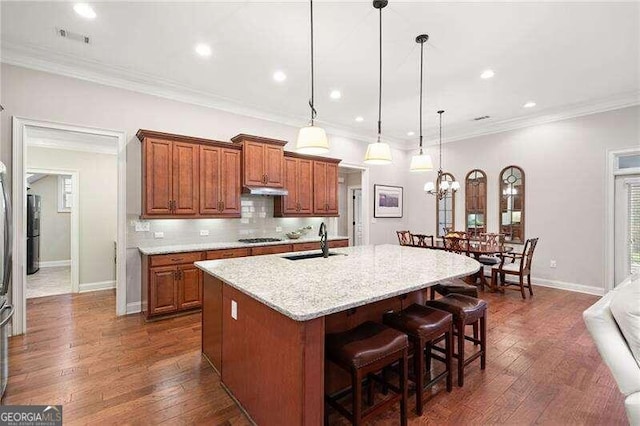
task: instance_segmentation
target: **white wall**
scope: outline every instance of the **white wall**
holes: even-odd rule
[[[228,140],[240,132],[293,141],[297,135],[296,127],[169,100],[162,98],[38,71],[2,64],[0,79],[1,101],[6,110],[0,115],[1,134],[0,159],[11,168],[11,135],[10,116],[17,116],[94,127],[125,131],[127,139],[127,215],[139,215],[141,211],[141,145],[134,134],[141,128],[220,140]],[[404,185],[408,165],[405,152],[393,149],[394,166],[372,166],[370,173],[370,191],[375,184]],[[367,143],[329,134],[331,149],[327,156],[341,158],[345,164],[361,165]],[[406,227],[401,219],[378,219],[376,223],[370,223],[370,243],[377,244],[395,241],[395,230]],[[127,269],[128,303],[136,303],[139,299],[139,256],[136,249],[129,246],[127,257]],[[373,138],[375,131],[372,124],[371,133]],[[293,150],[293,145],[284,149]]]
[[[70,252],[70,235],[71,231],[70,222],[71,213],[67,212],[58,212],[58,175],[49,175],[29,185],[30,187],[29,194],[40,195],[41,199],[40,240],[40,262],[63,261],[68,261],[71,259]]]
[[[80,289],[89,288],[88,284],[115,282],[114,245],[117,229],[117,159],[115,155],[101,154],[28,146],[27,151],[27,168],[33,168],[78,171],[79,187],[79,272]]]
[[[525,232],[527,238],[540,237],[534,261],[533,276],[559,286],[569,283],[599,289],[604,288],[605,192],[606,154],[608,150],[636,147],[640,144],[640,108],[639,106],[526,128],[444,144],[445,171],[452,172],[463,186],[456,196],[456,229],[464,229],[464,178],[467,172],[475,168],[484,169],[488,178],[487,223],[489,232],[498,232],[498,174],[506,165],[516,164],[524,169],[526,180],[526,207]],[[421,192],[424,182],[434,178],[435,173],[409,176],[409,194],[405,194],[409,212],[408,226],[412,231],[435,232],[435,199]],[[437,150],[430,146],[429,153],[437,160]],[[557,260],[557,268],[549,267],[551,259]]]

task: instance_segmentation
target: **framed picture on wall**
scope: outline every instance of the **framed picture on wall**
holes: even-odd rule
[[[374,184],[374,218],[401,218],[403,215],[403,187],[383,185]]]

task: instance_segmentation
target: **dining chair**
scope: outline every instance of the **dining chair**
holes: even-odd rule
[[[440,282],[430,287],[430,299],[434,301],[436,293],[446,297],[449,294],[461,294],[478,298],[478,290],[476,286],[468,284],[465,280],[459,278],[455,278]],[[443,238],[445,250],[453,253],[466,255],[469,256],[469,244],[467,238],[449,237],[445,237]]]
[[[502,287],[514,286],[519,286],[520,291],[523,299],[526,299],[524,288],[527,287],[531,296],[533,296],[531,281],[531,267],[535,249],[538,242],[538,237],[526,240],[522,253],[507,253],[503,254],[500,264],[493,267],[492,272],[492,287],[496,289],[499,280]],[[519,277],[518,283],[507,282],[505,278],[506,274],[511,275],[515,275]],[[524,277],[527,276],[527,286],[524,285]],[[509,264],[505,261],[509,259]]]
[[[478,238],[479,244],[484,244],[488,247],[503,247],[505,242],[505,235],[496,233],[480,233]],[[500,263],[500,256],[490,255],[481,255],[478,260],[482,265],[492,266]]]
[[[413,246],[422,247],[426,248],[435,246],[434,245],[434,236],[432,235],[416,234],[411,234]]]
[[[396,231],[400,246],[407,245],[412,245],[412,239],[410,231],[406,230],[408,231]]]
[[[466,237],[462,237],[450,235],[446,235],[443,239],[445,250],[458,254],[464,254],[469,256],[469,241]]]

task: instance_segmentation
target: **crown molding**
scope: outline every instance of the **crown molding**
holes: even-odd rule
[[[210,93],[150,74],[61,53],[55,53],[37,46],[15,43],[2,39],[0,62],[12,65],[64,76],[135,92],[151,95],[175,101],[218,110],[251,118],[273,122],[297,128],[308,125],[308,118],[293,116],[282,113],[267,112],[254,105],[249,105]],[[375,142],[375,135],[358,133],[347,127],[316,120],[329,135],[347,138],[366,143]],[[386,138],[388,143],[393,147],[400,150],[406,149],[404,141],[398,139]]]

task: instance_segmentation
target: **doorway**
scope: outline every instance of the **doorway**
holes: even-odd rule
[[[364,170],[359,168],[341,166],[339,170],[339,194],[340,202],[339,235],[348,236],[350,246],[356,246],[365,244],[363,193]]]
[[[350,211],[352,212],[350,238],[352,241],[352,245],[357,246],[363,244],[362,231],[363,226],[362,219],[362,187],[349,187],[352,205]]]
[[[79,175],[77,170],[42,169],[32,168],[27,169],[26,177],[27,207],[26,237],[27,253],[25,297],[26,299],[78,292],[79,286],[79,216],[78,212],[79,200]]]
[[[92,154],[108,153],[113,160],[115,170],[108,183],[114,186],[115,195],[113,209],[115,225],[109,246],[110,259],[113,263],[113,254],[114,240],[116,245],[115,267],[110,267],[114,277],[110,282],[91,282],[83,289],[82,270],[93,271],[93,265],[88,264],[86,268],[80,267],[79,291],[97,290],[108,284],[116,289],[116,315],[126,315],[126,264],[125,260],[126,222],[126,169],[125,132],[22,118],[13,116],[12,121],[12,178],[13,234],[12,299],[16,308],[10,331],[12,335],[23,334],[26,330],[26,302],[27,258],[26,230],[27,224],[27,194],[25,182],[26,173],[29,168],[27,162],[29,156],[27,145],[36,145],[43,149],[59,148],[67,153],[60,158],[70,158],[72,153],[85,153],[90,159]],[[95,198],[100,198],[101,191],[91,194]],[[95,227],[86,232],[89,235],[100,227]],[[69,169],[72,167],[64,166],[60,169]],[[83,171],[79,170],[78,176],[83,175]],[[84,249],[79,249],[79,253],[85,253]],[[83,236],[82,228],[78,235]]]

